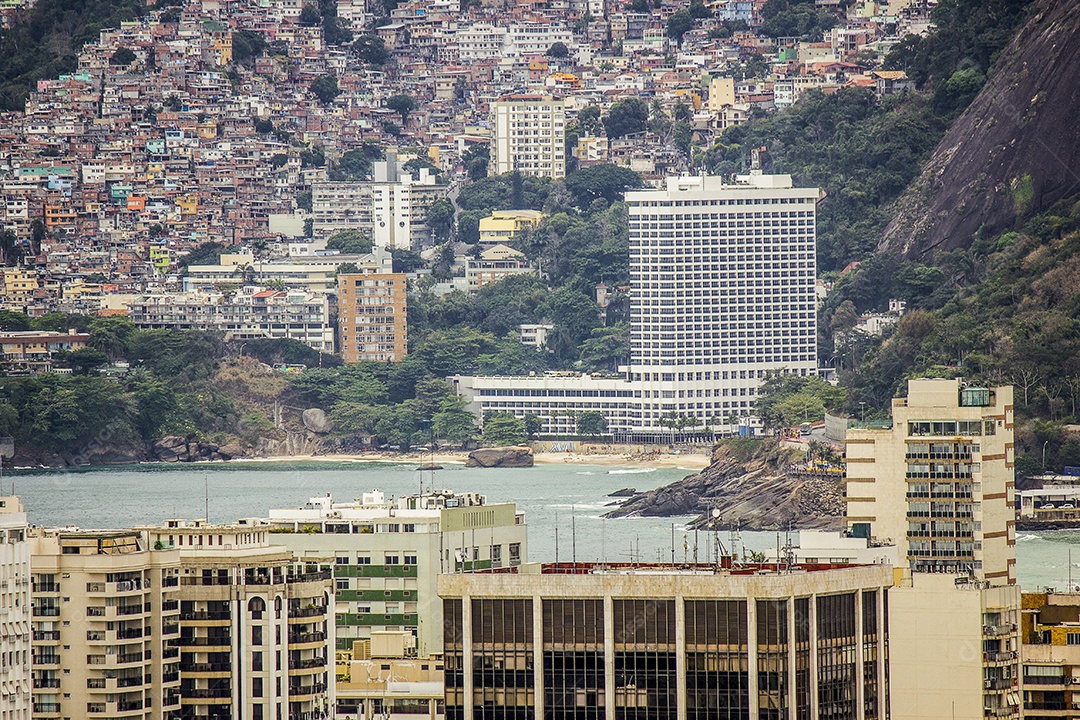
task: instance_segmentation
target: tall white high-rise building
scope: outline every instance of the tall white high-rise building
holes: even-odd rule
[[[630,378],[643,392],[643,425],[653,425],[666,411],[704,420],[753,412],[756,389],[768,372],[789,372],[806,376],[816,373],[815,248],[815,214],[818,189],[793,187],[790,176],[751,174],[730,185],[710,176],[669,178],[665,190],[628,192],[631,293],[631,349]]]
[[[757,389],[769,372],[794,373],[804,376],[816,374],[815,227],[817,188],[794,188],[790,176],[754,173],[727,184],[718,177],[702,176],[670,178],[663,189],[628,192],[631,293],[631,353],[624,379],[558,375],[522,378],[453,377],[453,384],[474,413],[508,412],[521,417],[530,412],[545,419],[544,434],[575,434],[573,412],[601,411],[612,434],[643,439],[670,437],[669,419],[673,414],[695,419],[698,427],[727,425],[736,417],[753,415]]]
[[[0,689],[0,720],[30,720],[32,704],[31,671],[31,588],[30,545],[27,539],[27,517],[18,498],[11,496],[0,496]]]

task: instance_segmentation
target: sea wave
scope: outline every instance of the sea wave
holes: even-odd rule
[[[1036,535],[1026,534],[1016,536],[1016,542],[1035,540],[1040,538]]]
[[[657,468],[635,468],[633,469],[616,469],[607,471],[607,474],[638,474],[655,472]]]

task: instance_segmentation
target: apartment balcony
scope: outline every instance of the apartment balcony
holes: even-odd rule
[[[328,667],[327,659],[323,657],[318,657],[289,662],[289,671],[291,675],[294,670],[299,671],[315,669],[322,669]]]
[[[329,580],[333,577],[333,572],[329,569],[295,574],[290,574],[287,579],[288,583],[314,582],[318,581]]]
[[[210,699],[231,698],[232,692],[230,688],[226,687],[222,688],[206,688],[182,690],[182,696],[184,700],[191,699]]]
[[[289,633],[288,638],[289,645],[296,645],[322,643],[326,642],[326,632],[318,631],[320,632],[296,633]]]
[[[144,653],[140,652],[116,655],[115,656],[117,664],[124,664],[141,663],[144,659]]]
[[[288,616],[290,619],[297,618],[295,619],[315,617],[324,617],[327,613],[327,608],[323,607],[308,607],[289,611]]]
[[[32,612],[33,617],[59,617],[60,613],[59,607],[47,606],[38,606],[34,605]]]
[[[1002,624],[1000,625],[990,625],[984,626],[983,631],[984,636],[991,636],[989,637],[1009,635],[1016,632],[1018,627],[1014,624]]]
[[[298,701],[327,691],[327,685],[323,683],[317,683],[312,685],[300,686],[289,686],[289,693],[290,701]]]
[[[228,675],[232,670],[232,663],[189,662],[187,663],[181,663],[180,668],[181,672],[188,674],[215,674],[220,673]]]
[[[60,678],[33,678],[33,689],[58,689],[60,686]]]
[[[32,583],[32,591],[34,594],[49,593],[60,593],[60,585],[57,583]]]
[[[1016,685],[1015,679],[1007,678],[999,678],[995,679],[984,680],[984,689],[990,691],[1001,691],[1013,689]]]
[[[1010,717],[1018,714],[1018,709],[1014,707],[1002,706],[1003,707],[989,708],[984,708],[984,717],[991,718],[1006,717]]]
[[[35,630],[32,637],[33,641],[37,642],[54,641],[60,641],[60,630],[43,631]]]
[[[181,621],[223,621],[227,623],[231,620],[231,612],[227,610],[221,611],[211,611],[201,610],[197,611],[181,612],[180,617]]]
[[[150,603],[142,603],[144,604],[122,605],[114,606],[115,615],[119,617],[131,616],[131,615],[148,613],[151,611],[151,607]]]
[[[216,636],[212,637],[182,637],[177,640],[178,647],[218,647],[227,648],[231,647],[232,642],[230,636]]]
[[[984,663],[1001,663],[1012,662],[1016,660],[1017,656],[1016,652],[1010,651],[1003,652],[992,652],[984,653]]]
[[[144,633],[142,628],[132,628],[130,629],[122,629],[116,631],[116,639],[138,639],[143,637]]]
[[[58,715],[61,711],[60,703],[33,703],[33,713],[36,715]]]
[[[179,600],[166,600],[162,602],[162,612],[168,612],[175,611],[179,609]]]
[[[32,659],[32,665],[41,665],[48,666],[60,664],[60,655],[34,655]]]

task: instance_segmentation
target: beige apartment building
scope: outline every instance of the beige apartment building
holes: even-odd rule
[[[890,647],[892,720],[1020,717],[1020,641],[1019,632],[1020,591],[1015,582],[1015,529],[1013,451],[1013,390],[1010,386],[991,388],[969,387],[954,379],[917,379],[909,381],[907,397],[893,399],[891,427],[848,429],[847,436],[846,520],[851,535],[868,539],[871,544],[895,545],[899,561],[896,587],[889,593],[892,631]]]
[[[375,361],[401,361],[407,353],[407,282],[405,273],[364,272],[339,274],[337,278],[338,290],[339,338],[340,353],[346,362]]]
[[[149,549],[141,531],[36,530],[32,536],[33,718],[115,718],[157,720],[181,717],[179,654],[175,644],[179,634],[179,557],[177,551]]]
[[[492,138],[490,148],[489,175],[499,175],[517,170],[526,175],[555,178],[565,177],[566,168],[564,135],[565,117],[565,104],[563,100],[536,94],[507,95],[491,103]]]
[[[32,704],[31,649],[31,575],[30,544],[27,538],[27,516],[18,498],[11,496],[0,496],[0,720],[30,720]]]
[[[278,545],[271,545],[269,528],[209,525],[200,520],[189,522],[174,520],[161,527],[143,529],[153,547],[168,548],[178,559],[179,614],[174,643],[179,650],[181,718],[231,720],[321,720],[332,715],[334,703],[333,663],[334,633],[331,572],[328,568],[294,563],[292,553]]]

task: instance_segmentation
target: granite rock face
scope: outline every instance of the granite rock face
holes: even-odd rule
[[[811,529],[840,530],[843,525],[843,506],[840,476],[812,475],[790,471],[793,452],[780,448],[774,443],[763,441],[761,451],[748,459],[737,459],[726,452],[723,447],[718,449],[710,466],[698,473],[652,491],[638,493],[607,514],[606,517],[651,517],[696,516],[690,527],[707,527],[714,510],[718,510],[722,527],[738,526],[745,530]]]
[[[484,448],[471,451],[465,464],[469,467],[501,468],[516,467],[532,467],[534,463],[532,450],[524,446],[511,446],[498,448]]]

